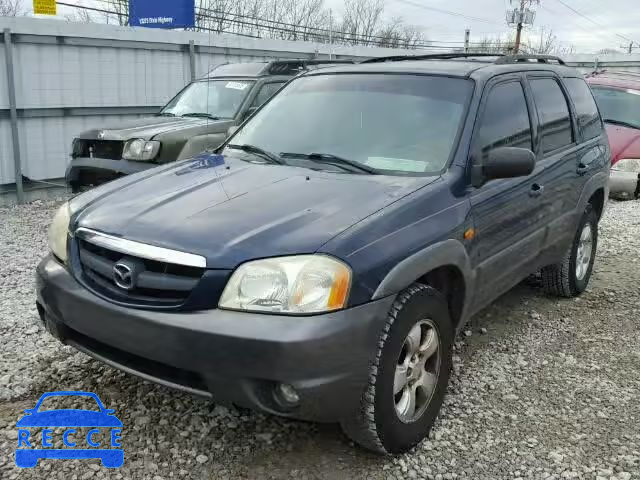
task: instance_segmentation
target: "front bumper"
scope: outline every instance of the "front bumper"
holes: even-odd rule
[[[60,340],[110,365],[149,380],[210,398],[222,404],[234,404],[285,416],[317,421],[338,421],[356,411],[368,381],[369,368],[374,356],[379,335],[394,297],[389,297],[350,309],[316,316],[297,317],[214,310],[191,312],[155,312],[121,307],[96,296],[80,285],[58,261],[49,256],[42,261],[37,269],[38,310],[48,331]],[[281,382],[294,386],[301,400],[295,406],[282,401],[275,389]]]
[[[158,166],[156,163],[130,161],[122,159],[117,160],[100,158],[93,158],[79,157],[73,159],[67,167],[65,177],[67,184],[80,187],[89,186],[96,186],[123,176],[139,172]]]
[[[610,196],[615,198],[630,199],[640,198],[640,173],[617,170],[612,169],[610,172],[609,189],[610,187]]]

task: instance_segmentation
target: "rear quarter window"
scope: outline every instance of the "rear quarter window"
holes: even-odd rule
[[[597,106],[592,93],[590,89],[584,80],[579,78],[565,78],[564,82],[576,109],[578,123],[585,141],[596,137],[600,135],[602,131],[602,124]]]

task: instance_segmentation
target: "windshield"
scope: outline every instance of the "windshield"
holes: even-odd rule
[[[205,80],[192,83],[165,106],[160,114],[180,116],[197,114],[198,115],[225,118],[233,118],[249,92],[251,85],[255,82],[242,80]]]
[[[604,120],[611,123],[619,123],[631,127],[640,129],[640,91],[636,90],[629,90],[592,86],[593,93]]]
[[[339,74],[302,77],[292,82],[260,110],[231,140],[231,145],[250,145],[283,157],[287,163],[296,164],[292,154],[321,154],[323,161],[330,161],[332,156],[359,163],[378,173],[396,175],[428,175],[438,173],[447,165],[473,85],[470,80],[430,76],[386,74]]]

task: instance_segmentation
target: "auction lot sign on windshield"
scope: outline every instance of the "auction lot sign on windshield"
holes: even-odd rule
[[[193,27],[195,24],[195,0],[129,0],[129,19],[130,26],[139,26],[153,28],[178,28]]]

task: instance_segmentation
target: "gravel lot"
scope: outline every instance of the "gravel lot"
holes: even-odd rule
[[[0,211],[0,478],[88,479],[103,478],[166,479],[170,478],[333,479],[498,479],[537,478],[640,479],[640,202],[610,203],[601,227],[597,262],[590,289],[578,300],[560,300],[543,296],[533,280],[520,285],[474,319],[456,345],[453,377],[448,397],[430,438],[409,454],[395,458],[378,458],[352,445],[335,425],[315,425],[230,409],[136,379],[105,366],[53,340],[32,322],[37,316],[34,304],[34,266],[46,252],[46,230],[57,203],[42,202]],[[124,466],[118,470],[103,469],[97,461],[46,460],[30,471],[15,468],[13,457],[17,435],[15,424],[26,408],[32,408],[42,392],[62,389],[95,391],[123,422]]]

